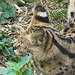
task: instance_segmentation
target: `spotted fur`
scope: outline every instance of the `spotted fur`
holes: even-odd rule
[[[49,20],[47,16],[46,17],[38,15],[37,14],[37,12],[41,12],[42,13],[47,11],[40,5],[37,5],[35,8],[33,17],[33,21],[31,25],[29,26],[27,30],[20,35],[17,40],[13,47],[16,53],[16,54],[21,55],[28,55],[29,53],[33,55],[32,56],[34,62],[35,68],[34,68],[36,71],[37,75],[39,75],[42,71],[43,75],[74,75],[75,73],[75,39],[74,39],[70,37],[67,38],[64,36],[55,31],[51,25],[49,24]],[[36,17],[37,15],[37,18]]]
[[[66,35],[73,37],[71,36],[72,34],[74,38],[75,35],[75,12],[69,20],[69,22],[65,28],[63,32],[65,36]]]
[[[74,37],[75,39],[75,0],[70,0],[69,6],[68,9],[68,22],[66,27],[65,28],[63,32],[65,36],[66,35],[68,37]]]
[[[70,0],[68,8],[68,21],[72,16],[72,12],[75,12],[75,0]]]

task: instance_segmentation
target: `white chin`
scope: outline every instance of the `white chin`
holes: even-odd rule
[[[22,55],[17,51],[19,50],[14,50],[15,54],[18,55]]]

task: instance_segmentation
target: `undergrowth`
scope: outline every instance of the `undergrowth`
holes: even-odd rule
[[[57,5],[58,3],[58,7],[56,9],[55,8],[53,13],[53,11],[49,11],[50,16],[49,17],[49,21],[58,27],[58,30],[61,30],[67,23],[67,13],[69,1],[67,0],[68,1],[58,0],[54,0]]]
[[[0,5],[0,10],[2,13],[0,17],[0,22],[1,24],[5,24],[11,21],[11,19],[12,21],[15,16],[16,8],[14,7],[9,3],[3,3],[1,4]]]
[[[17,62],[11,62],[13,61],[9,62],[6,62],[7,65],[10,65],[5,69],[0,69],[0,72],[4,74],[5,75],[32,75],[32,70],[31,63],[29,66],[28,63],[29,62],[31,58],[31,54],[30,56],[26,56],[20,60],[16,63]],[[23,72],[21,70],[24,66],[25,65],[27,66],[27,70],[26,68]]]
[[[11,62],[13,61],[9,62],[6,62],[7,65],[10,65],[8,67],[4,69],[0,69],[0,72],[5,75],[32,75],[32,68],[30,60],[32,55],[28,56],[26,56],[17,62]],[[23,72],[22,69],[25,65],[27,67],[23,69],[25,70]],[[44,75],[42,73],[39,75]]]
[[[9,59],[15,58],[14,57],[15,53],[14,52],[13,47],[12,47],[14,43],[9,40],[11,39],[6,37],[4,32],[0,30],[0,55],[1,53],[5,56],[10,58]]]

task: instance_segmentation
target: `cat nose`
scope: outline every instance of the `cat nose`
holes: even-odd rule
[[[16,47],[13,46],[13,50],[16,50]]]

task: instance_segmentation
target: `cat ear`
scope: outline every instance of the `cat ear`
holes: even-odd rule
[[[72,16],[73,18],[74,12],[69,13],[71,14],[71,18]]]

